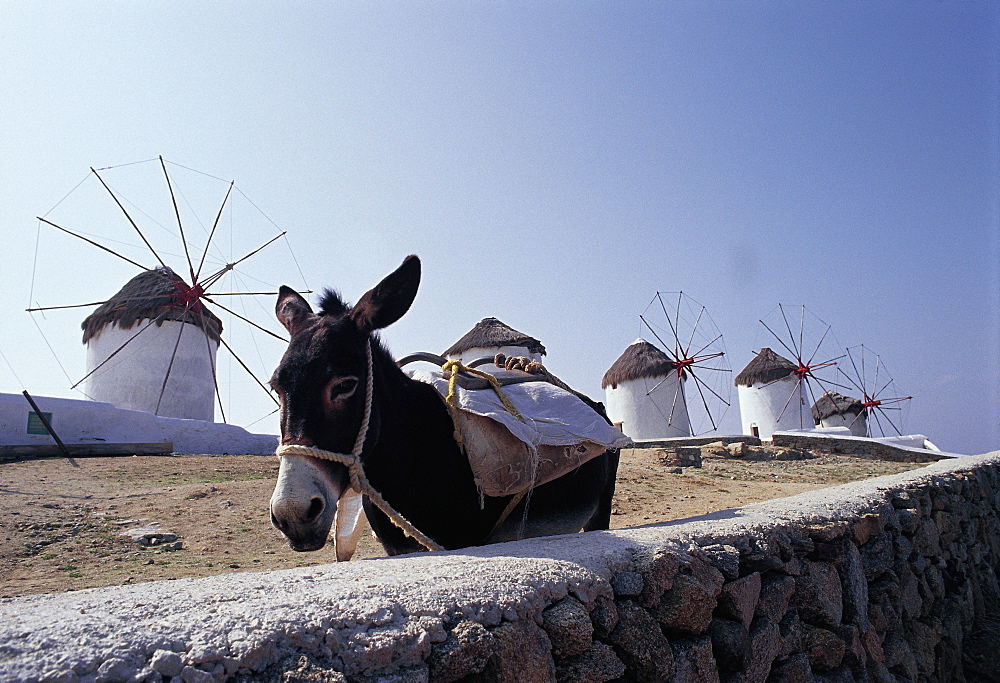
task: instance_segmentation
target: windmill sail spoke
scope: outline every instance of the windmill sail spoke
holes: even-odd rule
[[[798,378],[795,385],[792,390],[782,409],[779,413],[778,417],[776,418],[776,422],[780,422],[791,401],[791,400],[798,392],[802,381],[801,378]]]
[[[187,240],[184,231],[183,224],[177,202],[173,187],[162,156],[159,159],[164,174],[176,217],[181,240],[188,265],[193,287],[197,284],[197,280],[191,258]]]
[[[804,351],[803,337],[804,335],[805,308],[803,304],[801,307],[800,319],[799,340],[798,348],[800,352]]]
[[[207,301],[245,322],[255,328],[283,342],[288,343],[288,340],[273,332],[259,325],[248,318],[217,302],[206,296],[201,297]]]
[[[712,426],[712,431],[718,428],[701,387],[701,382],[696,380],[695,386],[698,391],[705,412]]]
[[[788,332],[789,342],[795,347],[793,353],[797,361],[801,363],[802,354],[800,348],[796,346],[794,333],[793,333],[786,315],[780,302],[778,306],[783,321]]]
[[[854,377],[845,372],[841,369],[839,369],[840,373],[845,378],[860,392],[864,395],[864,390],[863,386],[856,381]],[[848,387],[844,387],[845,389]]]
[[[878,427],[879,431],[883,437],[887,435],[887,431],[882,424],[882,422],[879,415],[879,411],[870,411],[870,416],[874,418],[874,420]]]
[[[657,333],[655,329],[651,326],[644,316],[640,315],[640,320],[645,324],[647,328],[660,343],[662,347],[663,346],[667,353],[671,353],[668,346]],[[673,356],[673,360],[679,360],[674,354]]]
[[[168,381],[170,377],[184,330],[187,322],[190,306],[186,305],[181,318],[177,336],[172,352],[163,380],[155,408],[153,412],[158,415],[160,407]]]
[[[259,247],[233,262],[227,264],[221,269],[207,278],[203,286],[206,290],[220,280],[224,274],[230,271],[236,266],[255,255],[285,235],[287,232],[282,232]]]
[[[223,212],[232,191],[235,181],[232,181],[230,184],[216,217],[201,256],[198,268],[195,274],[195,279],[200,278],[201,272],[213,238],[221,218]]]
[[[664,350],[674,355],[675,360],[679,360],[678,352],[680,344],[676,327],[667,310],[663,301],[661,292],[657,292],[656,297],[660,304],[665,319],[674,338],[674,343],[672,347],[661,340],[661,344],[665,346]]]
[[[265,392],[268,396],[276,405],[280,405],[279,401],[275,398],[268,387],[262,383],[248,366],[243,361],[226,341],[220,337],[220,341],[222,344],[232,356]]]
[[[681,352],[681,344],[678,333],[680,322],[680,309],[683,292],[678,292],[677,301],[675,309],[675,315],[672,327],[674,331],[676,344],[676,351],[679,355]]]
[[[29,313],[34,312],[68,309],[75,308],[81,308],[102,305],[108,301],[89,302],[88,303],[68,305],[43,307],[37,306],[33,308],[28,308],[24,310]]]
[[[661,385],[669,379],[669,375],[661,378],[651,389],[647,390],[646,395],[649,396],[653,394]]]
[[[120,352],[130,344],[140,335],[154,325],[156,325],[163,320],[169,311],[165,311],[153,319],[152,319],[135,334],[122,344],[112,353],[77,382],[69,388],[74,389],[99,370]]]
[[[817,379],[817,381],[821,381],[821,387],[823,383],[833,386],[837,387],[846,391],[851,391],[851,387],[846,386],[828,379],[824,379],[820,380],[820,378],[814,376],[814,379]]]
[[[671,405],[669,413],[667,420],[667,425],[672,427],[678,397],[681,393],[681,384],[679,380],[675,387],[675,391],[671,401]]]
[[[117,204],[129,222],[138,234],[144,243],[163,268],[167,268],[166,264],[147,239],[119,199],[96,170],[91,168],[92,172],[97,176],[101,183]]]
[[[697,359],[703,352],[721,339],[723,335],[719,334],[716,337],[692,354],[689,356]],[[718,352],[713,354],[707,355],[704,359],[717,357],[725,355],[724,352]]]
[[[218,381],[216,359],[212,348],[210,339],[208,335],[203,335],[205,339],[207,354],[211,367],[211,374],[215,393],[223,423],[228,424]],[[205,330],[205,317],[201,310],[196,311],[200,327]]]
[[[719,400],[727,406],[731,404],[713,389],[707,383],[692,372],[688,372],[689,376],[695,380],[696,385],[702,385],[710,392]]]
[[[856,423],[861,417],[863,415],[865,415],[865,411],[863,408],[860,412],[856,413],[854,417],[848,425],[847,424],[848,429],[853,429],[853,427]],[[868,428],[866,419],[866,433]]]
[[[795,355],[795,351],[790,348],[766,323],[762,320],[758,320],[771,334],[790,354]]]
[[[702,305],[691,331],[691,334],[687,345],[684,350],[684,355],[688,357],[690,349],[694,342],[695,335],[701,323],[702,316],[705,312],[705,307]],[[712,343],[710,342],[706,347]]]
[[[813,352],[810,356],[806,364],[811,365],[816,355],[819,351],[822,346],[823,342],[830,331],[832,327],[828,325],[826,329],[823,333],[818,342]],[[843,356],[839,357],[842,358]]]
[[[43,217],[38,216],[37,219],[59,230],[84,241],[117,257],[139,268],[144,271],[149,269],[147,267],[115,251],[88,238],[67,229]]]

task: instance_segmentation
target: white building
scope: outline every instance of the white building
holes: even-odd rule
[[[798,366],[768,348],[763,348],[735,378],[734,383],[738,389],[743,433],[769,440],[774,432],[792,429],[811,429],[813,424],[806,384],[795,372]]]
[[[692,435],[684,388],[686,376],[677,370],[675,363],[662,351],[648,342],[639,339],[630,345],[607,371],[602,380],[608,417],[628,436],[635,441],[651,441]]]
[[[195,293],[170,269],[161,267],[137,275],[109,300],[83,321],[83,341],[87,348],[86,379],[83,390],[88,399],[110,403],[118,408],[150,413],[161,416],[209,421],[214,421],[216,355],[222,328],[221,321],[201,305]]]
[[[833,391],[825,391],[811,408],[814,423],[820,428],[839,427],[847,427],[853,436],[864,437],[868,436],[866,412],[861,402],[857,399],[845,396]]]
[[[493,357],[501,353],[509,357],[526,356],[533,361],[540,362],[546,351],[541,342],[508,326],[496,318],[489,317],[482,320],[446,351],[442,355],[449,360],[458,360],[467,366],[473,361],[488,357]],[[488,370],[490,365],[485,365],[479,369]]]

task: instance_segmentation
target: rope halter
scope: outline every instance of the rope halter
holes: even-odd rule
[[[443,547],[421,532],[401,514],[394,509],[370,483],[365,475],[361,461],[361,456],[368,431],[373,401],[373,361],[370,339],[366,348],[367,364],[367,376],[365,390],[365,405],[362,421],[351,454],[331,452],[313,446],[291,445],[279,445],[276,451],[276,456],[305,456],[334,462],[344,465],[348,470],[352,489],[366,496],[401,530],[429,550],[444,550]]]

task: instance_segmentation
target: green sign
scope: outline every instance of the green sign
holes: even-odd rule
[[[39,434],[46,435],[50,433],[38,413],[31,411],[28,413],[27,432],[29,434]],[[52,412],[43,412],[44,419],[51,424],[52,420]]]

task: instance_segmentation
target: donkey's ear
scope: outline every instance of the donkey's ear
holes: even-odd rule
[[[311,307],[303,297],[289,287],[282,285],[279,290],[275,311],[278,319],[287,330],[293,335],[303,327],[314,314]]]
[[[415,298],[419,284],[421,272],[420,261],[416,256],[412,255],[407,257],[399,268],[387,276],[375,287],[364,295],[352,310],[351,316],[359,330],[365,333],[391,325],[406,313]]]

